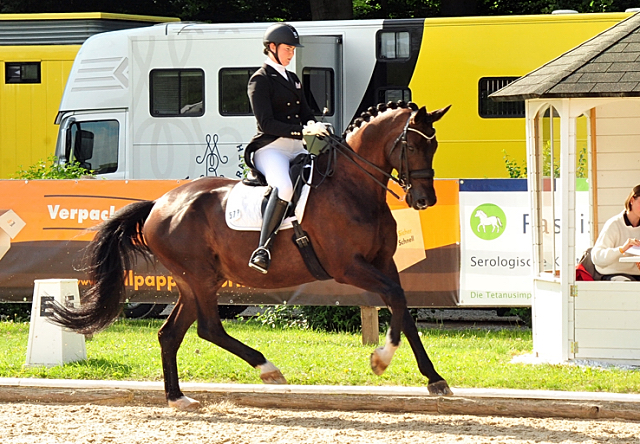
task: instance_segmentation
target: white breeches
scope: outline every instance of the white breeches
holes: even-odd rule
[[[278,194],[279,198],[290,203],[293,195],[293,187],[289,175],[290,163],[297,155],[307,153],[302,140],[281,137],[270,144],[263,147],[255,151],[253,159],[256,168],[265,176],[266,180],[269,185],[278,189]]]

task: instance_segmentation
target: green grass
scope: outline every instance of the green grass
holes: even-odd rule
[[[513,356],[532,352],[531,332],[527,330],[507,330],[495,331],[473,330],[456,331],[444,330],[422,330],[422,339],[429,354],[440,374],[454,387],[510,388],[640,393],[640,371],[589,368],[565,365],[530,365],[509,363]],[[426,386],[427,380],[420,375],[408,344],[404,341],[387,372],[379,378],[371,372],[368,362],[372,347],[362,345],[359,334],[329,333],[298,329],[278,329],[238,322],[226,322],[225,327],[232,336],[257,349],[282,370],[289,383],[311,385],[379,385]],[[23,368],[28,340],[29,323],[0,322],[0,377],[25,377],[82,379],[161,380],[162,376],[157,332],[162,321],[119,320],[115,324],[86,343],[88,360],[51,368]],[[193,326],[189,331],[178,354],[179,375],[183,381],[229,383],[260,383],[258,372],[233,355],[199,338]]]

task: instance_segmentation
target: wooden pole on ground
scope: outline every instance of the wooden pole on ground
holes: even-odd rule
[[[379,330],[378,307],[360,306],[361,312],[362,341],[363,345],[378,345],[379,341]]]

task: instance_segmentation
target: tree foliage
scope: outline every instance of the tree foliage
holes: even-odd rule
[[[640,7],[640,0],[533,0],[525,2],[513,0],[312,0],[304,1],[276,0],[172,0],[161,2],[154,0],[130,0],[126,2],[116,2],[104,0],[83,1],[69,0],[62,2],[51,0],[0,0],[0,13],[90,12],[100,12],[179,17],[183,20],[217,23],[314,20],[336,19],[413,18],[444,16],[503,15],[547,14],[560,9],[571,9],[582,13],[623,11],[628,8]]]

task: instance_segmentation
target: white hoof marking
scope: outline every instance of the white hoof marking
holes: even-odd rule
[[[169,407],[179,410],[184,411],[193,411],[198,410],[201,406],[200,402],[186,396],[183,396],[174,401],[169,400],[168,403]]]

